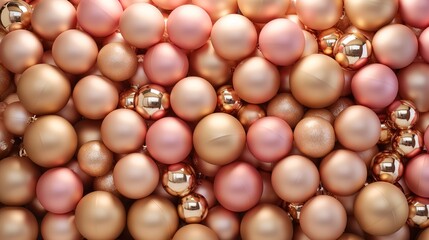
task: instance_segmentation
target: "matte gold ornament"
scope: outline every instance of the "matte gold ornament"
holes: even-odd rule
[[[120,100],[120,105],[121,107],[134,110],[140,114],[144,119],[148,119],[157,120],[165,116],[170,106],[170,102],[169,95],[166,90],[162,87],[158,85],[153,84],[149,84],[143,86],[137,90],[138,89],[132,88],[127,90],[121,93]]]
[[[411,101],[403,100],[398,100],[394,102],[388,107],[388,123],[393,127],[399,129],[409,129],[413,127],[417,122],[418,121],[419,113],[414,105]]]
[[[408,130],[403,130],[398,132],[393,138],[392,145],[394,150],[401,155],[408,158],[411,158],[415,156],[421,152],[424,144],[422,135],[419,131],[412,129]]]
[[[203,196],[197,193],[191,193],[191,194],[184,196],[180,201],[177,208],[179,217],[187,223],[198,223],[204,220],[206,217],[208,213],[208,208],[209,208],[206,200]]]
[[[162,184],[164,188],[170,195],[175,196],[179,196],[181,197],[187,195],[192,192],[195,187],[196,183],[196,175],[194,169],[189,165],[185,163],[179,163],[173,164],[168,166],[163,172],[162,179]]]
[[[429,227],[429,199],[427,199],[419,197],[412,197],[409,201],[409,213],[408,220],[407,222],[409,226],[414,227],[418,227],[423,229]]]
[[[329,29],[322,31],[318,36],[318,41],[319,47],[322,52],[327,55],[333,55],[334,49],[334,47],[343,34],[341,30],[334,28],[329,28]]]
[[[23,1],[17,0],[14,0],[5,2],[0,9],[0,27],[7,32],[14,30],[27,28],[30,25],[32,9],[30,5]]]
[[[343,35],[336,43],[333,51],[333,55],[338,63],[344,68],[350,70],[357,70],[361,68],[367,64],[371,56],[372,52],[372,47],[371,43],[363,34],[357,33],[349,33]]]
[[[396,153],[389,151],[383,151],[374,156],[373,160],[372,169],[372,173],[374,178],[378,181],[382,181],[391,183],[395,183],[400,180],[403,174],[404,170],[404,166],[400,156]]]
[[[217,91],[217,96],[218,102],[217,107],[218,105],[219,110],[225,113],[234,114],[243,106],[241,100],[231,85],[227,85],[220,87]]]

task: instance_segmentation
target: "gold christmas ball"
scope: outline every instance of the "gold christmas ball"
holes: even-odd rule
[[[199,223],[203,221],[206,217],[207,216],[209,207],[205,197],[197,193],[191,193],[191,194],[184,196],[180,201],[177,208],[179,217],[184,221],[189,224],[190,223]]]
[[[120,93],[119,100],[119,106],[123,108],[134,110],[135,108],[135,97],[138,91],[136,88],[130,88]]]
[[[338,40],[340,39],[343,34],[340,29],[334,28],[330,28],[328,29],[323,31],[319,33],[318,38],[319,49],[325,54],[328,55],[333,55],[334,48]]]
[[[217,96],[218,102],[217,107],[218,105],[219,110],[225,113],[234,114],[243,106],[240,98],[231,85],[227,85],[220,87],[217,91]]]
[[[163,171],[162,178],[162,184],[164,188],[170,195],[174,196],[178,196],[182,197],[189,194],[195,188],[196,182],[196,175],[194,169],[189,165],[185,163],[180,162],[180,163],[170,165]]]
[[[403,100],[398,100],[394,102],[389,106],[387,111],[388,115],[388,123],[393,127],[399,129],[409,129],[413,127],[417,122],[418,121],[419,113],[414,105],[411,101]]]
[[[378,142],[380,144],[386,144],[391,143],[391,142],[393,135],[393,131],[389,125],[385,123],[382,123],[381,125],[381,129],[380,138]]]
[[[403,174],[404,170],[404,165],[402,161],[400,156],[396,153],[389,151],[384,151],[375,155],[373,159],[372,170],[373,177],[378,181],[382,181],[391,183],[395,183],[400,180]]]
[[[392,145],[393,149],[398,153],[403,156],[407,158],[411,158],[417,155],[422,151],[424,143],[423,140],[422,134],[418,131],[413,129],[408,129],[410,130],[404,130],[397,132],[393,138]]]
[[[412,197],[409,201],[409,213],[407,223],[412,227],[418,227],[423,229],[429,227],[429,199],[418,197]]]
[[[1,6],[0,11],[0,26],[4,31],[8,32],[14,30],[27,28],[31,22],[31,16],[32,10],[31,6],[24,1],[16,0],[11,0],[13,1],[8,1]]]
[[[165,116],[170,106],[170,99],[169,95],[166,90],[162,87],[158,85],[152,84],[147,84],[149,85],[142,86],[135,95],[134,104],[135,109],[143,118],[148,119],[156,120],[161,118]]]
[[[299,222],[300,217],[302,208],[304,204],[302,203],[286,203],[286,204],[285,208],[294,221]]]
[[[371,43],[363,34],[357,33],[347,33],[337,40],[333,51],[333,55],[338,63],[344,68],[350,70],[357,70],[361,68],[367,64],[371,56],[372,52],[372,47]]]

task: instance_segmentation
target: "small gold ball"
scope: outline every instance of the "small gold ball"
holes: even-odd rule
[[[31,18],[32,10],[31,6],[24,1],[18,0],[11,0],[13,1],[8,1],[1,6],[0,11],[0,26],[4,31],[8,32],[14,30],[27,28],[31,22]]]
[[[189,165],[185,163],[179,163],[173,164],[168,166],[163,172],[162,177],[162,184],[167,193],[173,196],[178,196],[182,197],[189,194],[195,188],[196,182],[196,175],[194,169]]]
[[[403,174],[404,170],[404,165],[402,161],[400,156],[396,153],[389,151],[384,151],[375,155],[373,159],[372,170],[372,174],[375,180],[387,182],[391,183],[395,183],[400,180]]]
[[[421,152],[424,144],[422,135],[419,131],[411,129],[407,130],[404,130],[397,132],[393,138],[392,145],[394,150],[401,155],[407,158],[411,158],[415,156]]]
[[[338,63],[344,68],[350,70],[357,70],[361,68],[367,64],[371,56],[372,52],[372,46],[369,40],[363,35],[359,33],[349,33],[343,35],[336,43],[333,51],[333,55]]]
[[[393,127],[399,129],[403,129],[403,130],[412,128],[417,122],[418,121],[419,113],[414,105],[411,101],[403,100],[398,100],[394,102],[388,107],[388,124],[389,124]]]
[[[382,123],[381,125],[381,129],[380,138],[378,142],[380,144],[386,144],[391,143],[391,142],[393,135],[393,131],[389,125],[385,123]]]
[[[334,51],[334,47],[343,34],[339,29],[335,28],[330,28],[328,29],[323,31],[319,33],[318,38],[318,42],[320,50],[321,50],[324,54],[332,56]]]
[[[238,95],[231,85],[227,85],[220,87],[217,91],[217,97],[218,101],[217,105],[220,111],[230,114],[235,114],[242,106],[242,102]]]
[[[419,197],[411,197],[409,200],[409,214],[407,222],[411,227],[418,227],[422,229],[427,228],[429,227],[429,199],[427,199]]]
[[[288,213],[289,213],[290,217],[292,217],[293,221],[298,222],[299,222],[300,217],[302,208],[305,205],[302,203],[286,203],[284,208],[285,208]]]
[[[134,110],[135,108],[135,104],[134,102],[137,91],[137,89],[133,88],[126,90],[120,94],[119,101],[119,106],[123,108]]]
[[[205,219],[208,213],[208,208],[209,208],[206,200],[203,196],[197,193],[191,193],[191,194],[184,196],[180,201],[177,208],[179,217],[187,223],[199,223]]]
[[[149,84],[141,87],[136,94],[134,101],[135,109],[144,119],[148,119],[157,120],[165,116],[170,106],[170,97],[166,90],[162,87],[158,85],[153,84]]]

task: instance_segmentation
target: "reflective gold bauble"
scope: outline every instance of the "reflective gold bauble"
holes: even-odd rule
[[[404,170],[404,165],[399,155],[396,153],[388,151],[383,151],[374,156],[373,160],[372,169],[372,173],[374,178],[378,181],[383,181],[391,183],[396,183],[402,177]]]
[[[141,87],[138,91],[135,97],[134,101],[135,105],[135,109],[143,118],[148,119],[156,120],[165,116],[166,112],[170,105],[169,95],[165,89],[158,85],[150,84]]]
[[[138,91],[138,89],[133,87],[131,88],[126,90],[120,93],[119,98],[119,106],[123,108],[134,110],[135,108],[135,98]]]
[[[31,6],[24,1],[14,0],[5,2],[0,9],[0,27],[7,32],[18,29],[25,29],[30,25],[31,21],[31,16],[32,10]]]
[[[220,87],[217,91],[218,106],[219,110],[225,113],[233,114],[237,112],[242,106],[242,102],[241,100],[231,85],[227,85]]]
[[[410,226],[414,227],[418,227],[423,229],[429,227],[429,199],[418,197],[412,197],[409,201],[409,214],[407,222]]]
[[[390,105],[387,110],[389,122],[388,123],[393,127],[399,129],[409,129],[413,127],[417,122],[418,121],[419,113],[414,105],[411,101],[403,100],[397,100]]]
[[[336,44],[343,34],[339,29],[334,28],[330,28],[328,29],[323,31],[319,33],[318,38],[319,49],[325,54],[328,55],[332,55]]]
[[[393,135],[393,131],[389,125],[385,123],[382,123],[381,125],[381,129],[380,138],[378,142],[380,144],[387,144],[391,142]]]
[[[191,193],[191,194],[184,196],[180,201],[177,208],[179,217],[187,223],[198,223],[204,220],[207,216],[209,207],[205,198],[201,195],[197,193]]]
[[[300,217],[302,209],[302,207],[305,205],[302,203],[286,203],[285,209],[293,219],[294,221],[299,222]]]
[[[333,55],[338,63],[344,68],[351,70],[357,70],[367,64],[370,59],[372,52],[372,47],[371,43],[363,34],[357,33],[349,33],[343,35],[336,43],[333,51]]]
[[[194,169],[189,165],[185,163],[179,163],[173,164],[168,166],[163,172],[162,177],[162,184],[164,188],[170,195],[175,196],[184,196],[189,194],[195,188],[196,182],[196,175]]]
[[[404,130],[397,132],[393,138],[392,145],[394,150],[401,155],[407,158],[411,158],[415,156],[421,152],[424,144],[422,135],[419,131],[411,129],[407,130]]]

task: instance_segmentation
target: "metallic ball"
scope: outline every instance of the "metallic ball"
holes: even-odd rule
[[[266,116],[266,114],[264,110],[261,106],[253,104],[249,104],[245,105],[241,108],[240,109],[237,114],[237,117],[241,124],[247,129],[256,121]]]
[[[392,128],[386,123],[381,123],[381,130],[380,137],[378,143],[379,144],[387,144],[391,143],[394,132]]]
[[[135,110],[135,98],[138,91],[139,90],[135,87],[133,87],[124,91],[119,94],[119,101],[118,105],[123,108],[134,110]]]
[[[180,196],[182,197],[189,194],[195,188],[196,182],[196,175],[194,169],[189,165],[185,163],[179,163],[173,164],[168,166],[167,168],[163,170],[162,179],[162,184],[164,188],[170,195],[175,196]]]
[[[18,29],[24,29],[29,26],[31,22],[31,18],[32,10],[31,6],[24,1],[12,0],[13,1],[8,1],[1,6],[0,11],[0,26],[3,30],[7,32]]]
[[[338,40],[342,37],[343,34],[341,30],[334,28],[330,28],[328,29],[320,32],[317,38],[318,40],[319,49],[325,54],[328,55],[333,55],[334,49]]]
[[[232,114],[235,114],[243,105],[243,104],[240,98],[235,91],[231,85],[227,85],[220,87],[217,91],[217,97],[218,101],[217,106],[221,112]]]
[[[302,207],[305,205],[302,203],[286,203],[285,206],[286,204],[285,208],[286,210],[293,219],[294,221],[299,222],[302,209]]]
[[[204,220],[207,216],[209,207],[205,197],[197,193],[191,193],[191,194],[184,196],[180,201],[177,207],[177,209],[179,217],[187,223],[198,223]]]
[[[412,197],[409,201],[409,209],[408,222],[407,220],[408,225],[412,226],[413,227],[418,227],[422,229],[427,228],[429,227],[429,199],[418,197]]]
[[[421,152],[423,148],[424,144],[422,135],[419,131],[412,129],[408,129],[410,130],[403,130],[396,133],[392,140],[392,145],[394,150],[401,155],[407,158],[411,158],[415,156]]]
[[[372,47],[371,43],[363,34],[357,33],[347,33],[338,39],[333,50],[333,55],[338,63],[344,68],[350,70],[357,70],[367,64],[370,59],[372,52]]]
[[[134,99],[134,108],[144,119],[148,119],[157,120],[165,116],[170,106],[170,97],[167,91],[162,87],[158,85],[153,84],[149,84],[141,87],[136,93]]]
[[[411,101],[403,100],[399,100],[394,102],[388,107],[387,113],[388,111],[388,123],[393,127],[399,129],[409,129],[413,127],[417,122],[418,121],[419,113],[414,105]]]
[[[373,177],[378,181],[382,181],[391,183],[395,183],[400,180],[404,172],[404,166],[403,162],[398,154],[393,152],[388,151],[384,151],[375,155],[373,159],[372,170]]]

